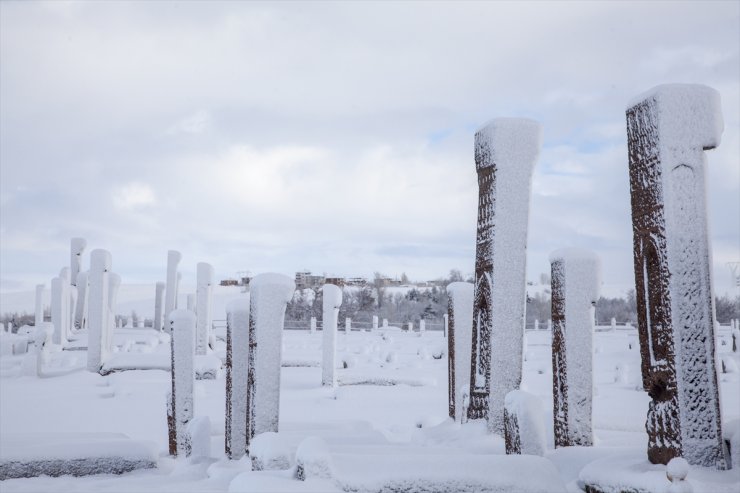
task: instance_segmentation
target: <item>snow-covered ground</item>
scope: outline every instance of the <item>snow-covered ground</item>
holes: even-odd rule
[[[22,354],[0,356],[0,458],[17,453],[18,434],[66,432],[83,438],[85,433],[118,433],[139,441],[152,441],[159,453],[158,468],[137,470],[117,476],[104,474],[84,477],[13,479],[0,482],[3,493],[18,491],[202,491],[382,491],[383,485],[413,485],[420,492],[425,485],[412,479],[423,477],[452,491],[517,491],[556,491],[558,477],[569,491],[578,491],[578,475],[590,464],[589,474],[600,474],[597,460],[616,455],[615,461],[644,456],[647,440],[644,425],[649,397],[640,387],[639,351],[636,330],[597,331],[594,346],[594,408],[595,448],[553,448],[551,350],[548,330],[526,333],[523,389],[542,398],[548,441],[546,460],[532,457],[502,463],[503,438],[485,433],[485,423],[454,424],[447,416],[447,359],[444,353],[447,343],[441,332],[411,333],[390,327],[387,331],[338,333],[338,388],[321,387],[321,332],[284,331],[282,361],[311,365],[281,368],[280,431],[267,449],[284,449],[292,463],[297,447],[308,437],[323,438],[332,463],[333,479],[295,480],[285,471],[251,472],[247,458],[231,463],[224,458],[225,382],[223,371],[216,380],[198,380],[195,385],[195,416],[206,416],[211,420],[210,456],[193,459],[171,459],[167,454],[166,394],[170,387],[170,372],[158,370],[118,372],[105,376],[85,371],[86,351],[57,351],[52,354],[43,378],[21,376]],[[696,492],[739,491],[740,471],[717,472],[692,468],[688,476]],[[149,329],[141,329],[140,343],[126,344],[134,329],[119,329],[115,343],[143,356],[166,360],[169,349],[166,336],[152,338]],[[723,421],[740,423],[740,390],[738,373],[720,374]],[[663,491],[668,485],[662,465],[639,471],[645,483]],[[729,330],[720,331],[720,355],[738,362],[737,353],[732,354]],[[506,485],[504,480],[518,477],[522,481]],[[543,490],[542,481],[550,481]]]

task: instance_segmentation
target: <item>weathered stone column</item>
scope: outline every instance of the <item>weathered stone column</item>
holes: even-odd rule
[[[40,284],[36,286],[35,297],[35,321],[34,325],[39,328],[44,321],[43,299],[44,284]]]
[[[339,308],[342,302],[342,289],[335,285],[326,283],[323,287],[322,343],[323,346],[322,351],[323,355],[322,360],[322,385],[336,387],[337,383],[336,376],[336,350],[337,320]]]
[[[213,267],[207,263],[197,263],[197,269],[196,314],[197,319],[196,334],[196,354],[203,355],[207,353],[209,336],[211,331],[212,316],[211,318],[212,294],[215,274]]]
[[[448,350],[448,388],[449,416],[457,422],[462,422],[466,414],[466,403],[469,399],[471,359],[470,347],[472,342],[472,325],[474,287],[472,283],[462,282],[454,282],[447,285],[448,301],[447,327]]]
[[[192,449],[191,437],[188,431],[188,425],[194,416],[194,399],[193,395],[195,378],[194,367],[194,357],[195,315],[189,310],[175,310],[168,315],[168,324],[171,337],[171,381],[172,385],[168,410],[169,450],[171,456],[189,456]]]
[[[108,352],[108,347],[103,343],[109,339],[106,333],[110,330],[109,312],[109,298],[108,294],[109,282],[108,278],[112,261],[110,253],[106,250],[96,249],[91,252],[91,262],[89,274],[89,302],[87,370],[93,372],[99,372]]]
[[[169,320],[169,314],[176,308],[178,283],[178,274],[177,269],[182,257],[180,251],[168,250],[167,273],[165,299],[165,311],[163,315],[165,319]],[[167,329],[169,332],[169,325],[167,325]]]
[[[551,267],[552,311],[553,328],[552,341],[554,442],[556,447],[573,446],[591,446],[593,442],[592,422],[593,366],[592,356],[593,352],[594,307],[599,295],[600,275],[600,262],[597,256],[591,252],[572,249],[564,249],[552,253],[550,257]]]
[[[711,251],[708,239],[705,188],[705,151],[719,145],[723,126],[719,94],[709,87],[697,85],[667,85],[656,87],[633,102],[626,112],[632,209],[634,259],[643,385],[651,397],[646,426],[649,438],[648,457],[651,462],[665,464],[678,455],[695,465],[725,469],[729,463],[722,439],[719,398],[715,363],[714,311],[711,277]]]
[[[64,280],[60,277],[54,277],[51,281],[51,295],[50,302],[51,322],[54,327],[52,342],[58,345],[63,345],[67,342],[64,324],[64,290],[65,292]]]
[[[248,441],[257,434],[267,432],[278,432],[282,338],[285,312],[288,302],[292,299],[295,292],[295,281],[289,277],[281,274],[266,273],[258,275],[250,281],[249,358],[249,369],[247,397],[248,413]]]
[[[82,271],[81,267],[82,263],[82,256],[86,248],[87,244],[86,240],[83,238],[71,238],[70,257],[70,283],[75,286],[77,285],[78,274]]]
[[[162,330],[163,326],[163,304],[165,288],[165,284],[162,282],[157,282],[155,288],[155,305],[154,320],[154,324],[153,328],[158,332]]]
[[[226,341],[227,345],[226,362],[226,413],[225,436],[225,452],[230,459],[239,459],[247,453],[247,400],[249,353],[249,333],[250,303],[249,292],[246,296],[230,301],[226,308],[227,314],[227,328]]]
[[[478,223],[477,229],[474,301],[469,419],[487,418],[489,431],[503,435],[504,399],[507,393],[518,388],[521,381],[522,350],[526,293],[526,252],[531,180],[532,173],[541,145],[541,125],[533,120],[503,118],[493,120],[478,130],[475,136],[475,157],[479,188]]]

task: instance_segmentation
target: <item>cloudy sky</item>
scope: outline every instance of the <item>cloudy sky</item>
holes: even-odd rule
[[[534,173],[529,225],[528,278],[549,271],[548,252],[566,246],[591,248],[602,256],[606,292],[618,294],[634,282],[624,109],[630,99],[656,85],[675,82],[703,83],[721,92],[725,129],[721,146],[708,153],[708,201],[716,289],[720,294],[732,290],[727,262],[740,260],[740,3],[735,1],[573,2],[248,3],[244,2],[0,2],[0,288],[6,293],[47,281],[69,262],[69,237],[85,236],[90,247],[111,250],[115,269],[127,283],[164,280],[167,249],[182,251],[184,280],[193,278],[197,261],[212,262],[220,279],[240,271],[292,273],[300,269],[351,276],[371,276],[374,271],[420,280],[445,276],[451,268],[473,272],[477,193],[473,156],[473,131],[492,117],[532,117],[544,125],[544,145]]]

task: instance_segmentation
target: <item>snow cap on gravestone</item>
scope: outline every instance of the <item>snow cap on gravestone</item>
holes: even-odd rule
[[[480,142],[483,146],[476,146],[475,152],[490,152],[490,159],[476,159],[476,170],[489,166],[497,165],[497,171],[501,171],[500,165],[526,163],[533,167],[537,160],[542,144],[542,127],[540,123],[534,120],[523,118],[496,118],[481,126],[476,132],[476,141]],[[531,173],[531,169],[522,171]]]
[[[705,150],[713,149],[720,144],[724,126],[722,115],[720,93],[713,88],[697,84],[663,84],[655,87],[631,100],[627,106],[628,110],[646,100],[652,99],[659,103],[657,107],[660,112],[657,120],[658,132],[661,137],[661,142],[679,142],[699,145]],[[686,111],[687,105],[692,111]]]

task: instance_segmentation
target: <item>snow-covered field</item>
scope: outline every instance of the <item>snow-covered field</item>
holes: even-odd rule
[[[158,455],[158,467],[116,475],[19,479],[0,482],[3,493],[18,491],[199,491],[383,491],[383,487],[412,487],[405,491],[426,491],[422,478],[453,491],[559,491],[558,479],[571,491],[579,491],[578,475],[589,464],[591,474],[600,474],[598,459],[614,456],[614,462],[644,456],[647,437],[643,427],[649,398],[640,387],[639,349],[636,330],[597,331],[594,346],[594,406],[595,448],[553,448],[550,332],[545,330],[526,332],[523,389],[542,398],[548,439],[547,461],[528,455],[503,464],[504,439],[485,433],[485,423],[454,424],[447,416],[447,360],[445,340],[441,332],[411,333],[390,327],[387,331],[338,333],[338,389],[321,387],[321,332],[284,331],[283,363],[310,365],[281,368],[280,432],[269,440],[265,450],[285,450],[289,461],[294,462],[296,449],[307,437],[320,437],[326,444],[333,466],[333,479],[294,480],[288,471],[251,472],[248,460],[230,462],[224,458],[225,372],[221,372],[216,380],[198,380],[195,387],[195,416],[208,416],[211,425],[210,453],[207,457],[171,459],[167,454],[166,392],[171,388],[168,370],[134,370],[102,376],[85,370],[86,351],[57,351],[52,354],[43,378],[21,376],[23,355],[0,356],[0,459],[27,452],[18,440],[32,433],[70,433],[70,437],[102,432],[124,434],[135,440],[152,441]],[[150,330],[120,329],[115,342],[131,351],[166,358],[169,351],[167,336],[153,337]],[[696,492],[738,492],[740,471],[715,472],[692,467],[688,477]],[[720,374],[723,421],[738,426],[740,415],[739,374]],[[658,491],[668,488],[664,466],[648,466],[637,472],[643,482]],[[720,331],[720,356],[738,362],[737,353],[732,354],[729,329]],[[147,343],[124,344],[132,337]],[[221,342],[216,354],[224,355]]]

